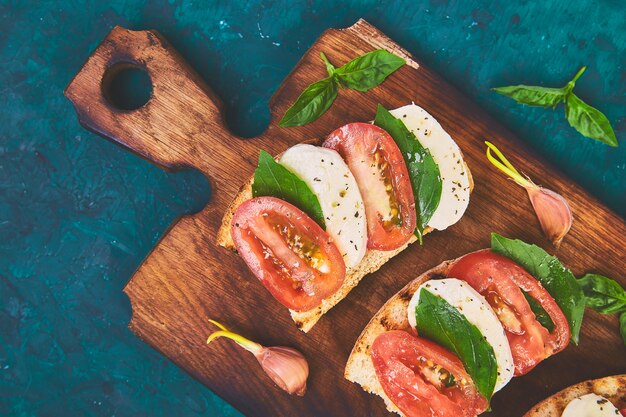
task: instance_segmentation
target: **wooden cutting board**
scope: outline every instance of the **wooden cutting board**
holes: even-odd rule
[[[495,142],[517,167],[540,183],[565,195],[574,211],[574,225],[558,251],[559,258],[577,274],[592,271],[614,277],[626,286],[625,222],[535,153],[476,105],[367,22],[361,20],[345,30],[326,30],[303,57],[270,100],[271,124],[264,134],[249,141],[236,137],[225,128],[219,99],[157,31],[136,32],[117,27],[105,38],[64,92],[74,104],[82,125],[167,169],[194,167],[208,176],[212,189],[211,201],[201,212],[178,219],[137,270],[125,288],[134,312],[129,326],[134,333],[244,413],[251,416],[386,416],[382,401],[343,379],[343,370],[351,348],[364,326],[381,305],[409,280],[442,261],[488,246],[491,231],[538,244],[554,252],[544,237],[524,191],[486,163],[484,140]],[[468,211],[460,222],[447,230],[426,235],[423,246],[415,244],[368,277],[306,335],[296,329],[285,308],[276,302],[235,254],[213,244],[225,208],[254,169],[260,148],[274,155],[303,140],[322,137],[347,122],[373,120],[377,103],[393,109],[413,101],[433,114],[458,143],[474,176],[475,188]],[[494,398],[492,416],[520,416],[541,399],[569,385],[587,379],[626,372],[626,350],[618,335],[617,319],[587,311],[579,347],[573,346],[538,366],[531,374],[514,380]],[[307,85],[327,75],[318,54],[323,51],[337,67],[363,53],[383,48],[406,58],[408,63],[380,86],[365,94],[343,89],[331,110],[316,122],[300,128],[280,128],[276,123]],[[264,345],[286,345],[298,348],[308,357],[311,368],[307,394],[302,398],[288,396],[270,382],[251,355],[224,339],[206,347],[206,337],[214,329],[206,320],[214,318]],[[109,75],[128,65],[145,69],[151,78],[154,92],[147,104],[135,111],[113,109],[103,94]]]

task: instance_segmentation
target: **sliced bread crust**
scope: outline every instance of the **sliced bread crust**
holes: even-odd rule
[[[375,339],[384,332],[392,330],[404,330],[416,334],[408,322],[407,309],[411,299],[421,284],[431,279],[445,278],[450,267],[455,260],[448,260],[429,270],[410,282],[384,304],[378,312],[374,315],[357,340],[346,365],[344,376],[347,380],[357,383],[367,392],[378,395],[383,398],[389,412],[395,412],[404,417],[404,415],[387,396],[378,380],[370,354],[370,349]]]
[[[394,251],[386,251],[368,250],[362,260],[356,267],[348,269],[343,283],[339,290],[330,296],[324,299],[320,305],[312,310],[299,312],[290,309],[289,312],[297,327],[305,333],[311,329],[324,314],[344,298],[360,281],[364,276],[376,271],[392,258],[418,239],[413,235],[406,244]],[[251,177],[242,187],[227,209],[216,237],[216,243],[220,246],[236,251],[231,234],[231,221],[239,205],[252,198],[252,189],[253,177]],[[466,165],[470,186],[470,194],[474,185],[470,170]],[[433,230],[427,226],[422,235],[426,235]]]
[[[626,408],[626,373],[620,375],[610,376],[598,379],[585,381],[567,388],[559,392],[539,403],[523,416],[526,417],[560,417],[568,404],[573,400],[583,395],[593,393],[601,396],[609,400],[616,408],[621,409]]]

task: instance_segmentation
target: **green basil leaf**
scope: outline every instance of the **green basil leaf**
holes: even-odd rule
[[[418,304],[415,311],[417,327],[419,334],[439,344],[457,355],[474,382],[479,392],[488,400],[492,397],[497,378],[497,364],[493,348],[486,340],[478,328],[469,322],[461,312],[443,299],[422,288],[420,292]]]
[[[268,153],[262,150],[260,152],[258,166],[254,173],[254,178],[252,186],[252,191],[253,197],[266,196],[273,196],[288,202],[299,208],[306,213],[325,230],[325,225],[323,213],[318,199],[306,183],[282,165],[275,161],[273,157]]]
[[[567,94],[566,88],[549,88],[537,86],[515,85],[516,86],[511,86],[492,88],[493,91],[511,98],[519,103],[533,106],[550,107],[554,108],[559,103],[564,100]]]
[[[626,291],[615,281],[607,277],[595,274],[588,274],[577,280],[586,298],[586,305],[594,310],[604,314],[610,314],[626,312]]]
[[[608,119],[603,113],[585,103],[572,92],[567,97],[565,104],[565,114],[569,124],[573,127],[580,133],[585,136],[599,141],[614,147],[618,146],[617,139]]]
[[[524,291],[522,292],[535,316],[537,321],[545,328],[551,333],[554,329],[554,324],[552,320],[549,315],[537,300]]]
[[[402,121],[392,115],[389,111],[379,104],[377,108],[374,124],[388,132],[394,140],[401,152],[407,166],[414,196],[417,215],[417,223],[416,234],[421,243],[423,230],[427,225],[439,204],[442,191],[442,183],[439,168],[428,149],[422,146],[413,133],[409,131]]]
[[[296,101],[286,112],[278,125],[284,127],[303,126],[316,120],[327,111],[334,101],[337,95],[338,89],[337,82],[334,77],[329,77],[310,85],[303,91]]]
[[[343,66],[336,69],[335,74],[341,83],[351,89],[363,92],[367,91],[383,82],[385,78],[398,69],[406,63],[404,59],[385,50],[377,50],[365,54],[352,60]]]
[[[585,297],[574,276],[571,271],[563,266],[557,258],[550,255],[538,246],[526,243],[520,240],[509,239],[492,232],[491,239],[491,249],[495,252],[507,257],[520,265],[543,285],[555,300],[568,320],[571,334],[571,341],[577,345],[585,307]]]
[[[626,312],[620,314],[619,320],[620,328],[620,333],[624,344],[626,345]]]

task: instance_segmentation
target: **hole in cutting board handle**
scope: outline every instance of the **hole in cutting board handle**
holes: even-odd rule
[[[116,109],[124,111],[136,110],[144,106],[152,97],[153,89],[151,78],[145,69],[137,65],[130,63],[116,63],[107,69],[103,76],[101,83],[101,91],[108,103]]]
[[[136,31],[115,27],[98,46],[65,89],[65,94],[74,106],[81,125],[94,132],[121,145],[163,168],[174,170],[185,167],[196,168],[209,178],[229,187],[240,180],[233,169],[233,164],[247,168],[252,154],[258,152],[257,147],[234,136],[224,125],[221,112],[222,104],[219,99],[200,77],[158,32],[152,30]],[[135,98],[125,99],[137,86],[132,79],[143,78],[144,93]]]

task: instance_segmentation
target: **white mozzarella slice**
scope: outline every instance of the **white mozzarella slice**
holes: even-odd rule
[[[590,393],[574,399],[567,405],[562,414],[562,417],[621,417],[619,410],[607,399],[599,395],[592,393]]]
[[[427,225],[438,230],[443,230],[457,222],[463,215],[469,203],[470,195],[470,184],[469,175],[460,150],[456,143],[437,121],[434,117],[417,105],[410,104],[391,111],[394,116],[403,121],[406,126],[416,137],[423,146],[428,149],[439,168],[442,181],[442,193],[440,202]]]
[[[364,205],[359,189],[353,176],[347,165],[338,153],[334,150],[306,144],[301,144],[292,147],[285,152],[280,159],[280,163],[304,181],[318,197],[325,220],[326,230],[332,237],[343,256],[346,267],[351,268],[359,264],[366,252],[367,240],[367,230]]]
[[[475,290],[464,281],[454,278],[448,278],[427,281],[420,286],[410,301],[407,312],[409,322],[412,327],[416,328],[415,310],[418,304],[420,291],[424,289],[442,298],[461,312],[467,320],[478,328],[489,344],[493,347],[498,367],[498,375],[494,392],[504,387],[513,377],[514,365],[510,347],[503,327],[496,314],[486,300]]]

